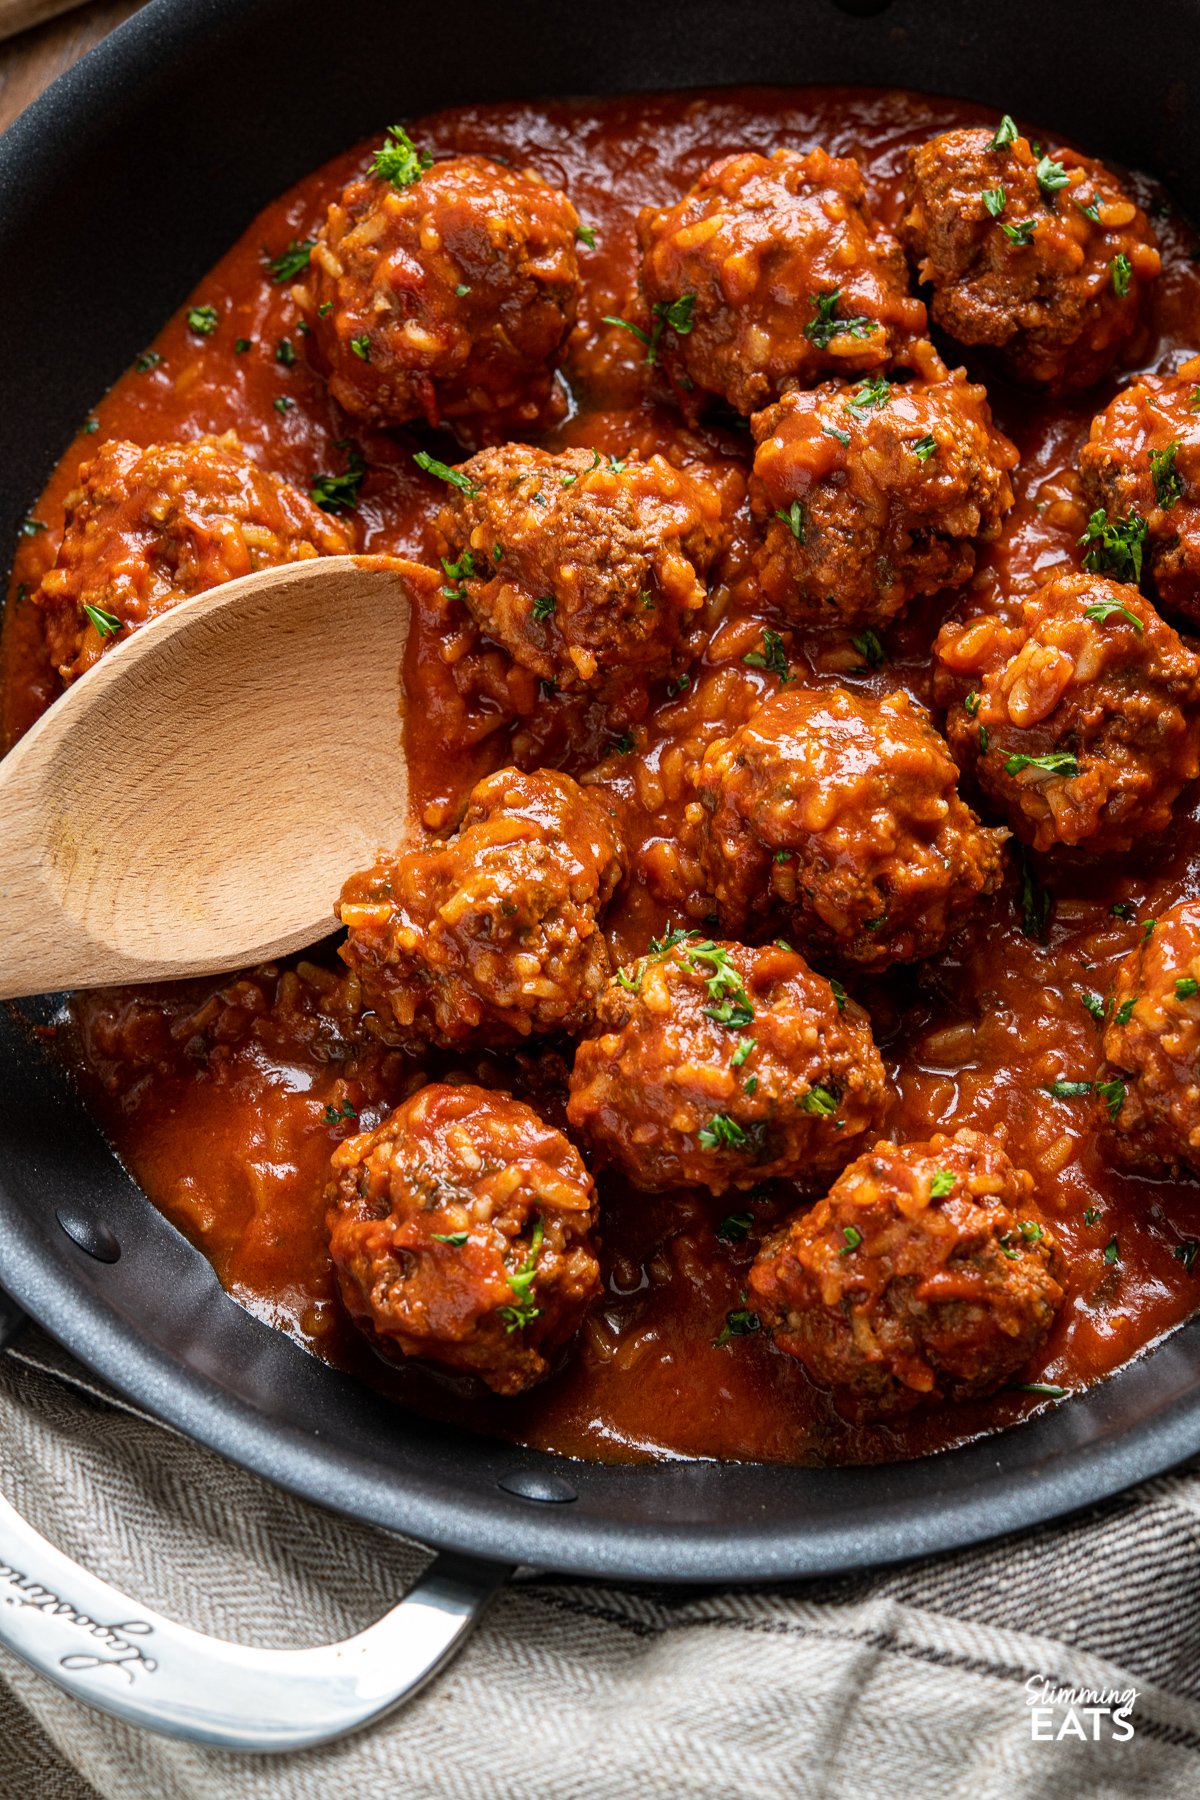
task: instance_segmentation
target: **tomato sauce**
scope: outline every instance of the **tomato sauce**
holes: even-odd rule
[[[823,1462],[911,1457],[1011,1424],[1047,1398],[1019,1390],[878,1424],[849,1423],[794,1363],[751,1332],[716,1346],[728,1313],[738,1308],[759,1229],[798,1204],[787,1183],[718,1201],[696,1192],[647,1197],[602,1177],[604,1291],[563,1369],[535,1391],[503,1401],[415,1365],[393,1370],[348,1325],[336,1296],[325,1241],[323,1193],[332,1144],[375,1123],[424,1079],[455,1071],[521,1093],[561,1125],[566,1064],[560,1046],[504,1057],[407,1057],[359,1043],[342,1008],[333,942],[294,962],[225,979],[77,997],[59,1039],[118,1154],[157,1206],[207,1255],[227,1289],[255,1314],[409,1406],[520,1441],[583,1457],[689,1456]],[[1200,1187],[1136,1178],[1112,1168],[1082,1100],[1053,1098],[1054,1081],[1090,1081],[1100,1060],[1100,1030],[1085,1001],[1109,992],[1115,966],[1157,911],[1200,888],[1200,808],[1186,791],[1171,830],[1130,859],[1036,858],[1036,880],[1053,905],[1043,937],[1027,935],[1018,866],[938,958],[850,986],[868,1008],[896,1095],[887,1129],[902,1140],[967,1125],[1001,1135],[1013,1159],[1029,1168],[1068,1261],[1067,1303],[1028,1381],[1073,1391],[1120,1367],[1200,1306]],[[423,146],[504,156],[565,187],[597,242],[581,251],[582,305],[564,368],[572,405],[549,440],[618,455],[677,442],[683,428],[634,335],[602,322],[605,314],[635,318],[637,209],[671,201],[721,152],[822,145],[860,160],[875,209],[894,226],[906,147],[952,125],[992,122],[977,106],[898,92],[832,89],[739,91],[455,109],[410,127]],[[54,558],[77,467],[106,436],[146,443],[235,430],[250,457],[306,490],[316,473],[344,469],[353,444],[368,466],[355,517],[361,548],[433,560],[438,485],[413,466],[418,447],[455,462],[471,448],[421,433],[351,427],[307,365],[296,306],[264,258],[315,234],[330,198],[368,159],[360,147],[308,177],[257,218],[187,302],[217,308],[220,327],[207,338],[188,328],[185,306],[97,407],[51,477],[18,549],[4,637],[3,722],[11,744],[57,693],[29,593]],[[682,829],[689,763],[706,742],[737,724],[777,678],[742,662],[773,620],[747,576],[748,521],[743,507],[738,537],[712,588],[708,646],[685,691],[665,693],[629,741],[586,703],[547,694],[513,727],[473,685],[465,619],[420,619],[406,654],[412,794],[426,826],[447,827],[477,775],[506,761],[547,762],[606,785],[623,799],[633,873],[608,928],[618,955],[638,954],[667,921],[702,923],[707,907]],[[1018,443],[1017,502],[999,543],[982,553],[976,588],[1010,594],[1060,562],[1075,568],[1085,513],[1073,468],[1079,445],[1115,383],[1065,403],[1021,395],[950,345],[947,359],[986,380],[998,425]],[[804,679],[928,697],[929,649],[946,601],[917,605],[875,644],[788,637],[791,667]],[[1200,346],[1200,282],[1192,235],[1150,181],[1132,176],[1135,194],[1154,214],[1165,263],[1136,367]],[[697,434],[735,488],[748,469],[748,433],[712,426]],[[722,1222],[744,1208],[755,1220],[748,1234]]]

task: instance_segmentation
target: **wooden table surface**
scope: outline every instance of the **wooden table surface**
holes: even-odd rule
[[[5,129],[40,92],[113,29],[137,10],[145,0],[92,0],[92,4],[84,5],[0,43],[0,130]]]

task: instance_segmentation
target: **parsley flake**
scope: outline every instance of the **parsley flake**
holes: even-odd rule
[[[432,165],[433,157],[429,149],[419,150],[403,126],[396,125],[387,129],[384,144],[375,152],[370,172],[399,190],[416,183]]]
[[[267,264],[272,280],[280,284],[293,280],[308,266],[315,239],[291,240],[280,254],[273,258],[267,255]]]
[[[219,323],[219,314],[213,305],[202,305],[190,308],[187,313],[186,320],[189,329],[197,335],[207,337],[215,332]]]

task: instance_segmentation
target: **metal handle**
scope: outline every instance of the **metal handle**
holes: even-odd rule
[[[79,1566],[40,1535],[0,1496],[0,1643],[76,1698],[133,1725],[225,1749],[274,1753],[318,1745],[355,1731],[415,1694],[459,1649],[498,1589],[508,1580],[512,1568],[439,1554],[400,1604],[363,1632],[338,1644],[299,1650],[260,1649],[231,1644],[179,1625],[142,1606]]]

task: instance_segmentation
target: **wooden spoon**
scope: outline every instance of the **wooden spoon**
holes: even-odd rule
[[[403,751],[403,664],[411,611],[441,585],[436,571],[395,559],[345,556],[295,563],[224,584],[159,616],[103,657],[54,704],[0,764],[0,998],[226,971],[300,949],[334,929],[333,906],[345,876],[401,842],[409,828],[407,771]]]

